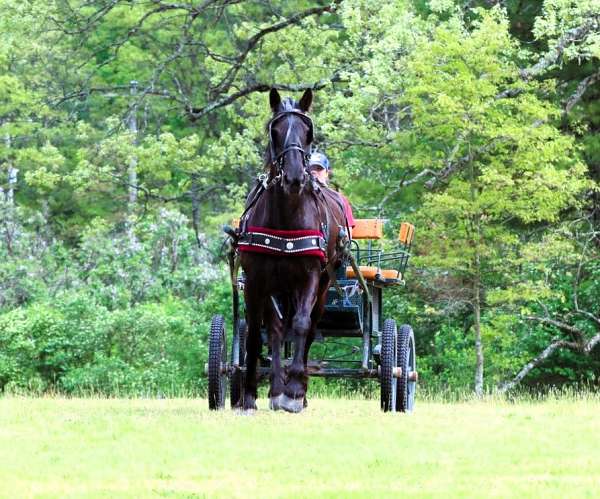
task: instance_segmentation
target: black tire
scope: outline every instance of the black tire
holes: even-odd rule
[[[402,325],[398,333],[397,340],[397,345],[398,365],[402,370],[401,376],[397,381],[396,407],[396,411],[401,412],[410,412],[414,409],[416,386],[416,380],[409,379],[409,375],[416,370],[416,363],[414,333],[412,327],[408,325]]]
[[[247,333],[247,325],[244,319],[240,320],[232,343],[231,356],[231,364],[234,365],[234,357],[236,350],[239,355],[238,360],[238,364],[241,368],[245,366],[246,341]],[[231,376],[230,381],[230,397],[231,407],[234,408],[239,407],[243,400],[245,376],[243,370],[235,370]]]
[[[208,362],[208,391],[209,409],[214,410],[222,409],[225,405],[226,387],[227,376],[223,369],[226,363],[226,341],[223,315],[215,315],[212,319],[209,341]]]
[[[381,399],[381,408],[384,412],[395,411],[396,405],[397,381],[393,374],[393,370],[397,363],[397,329],[396,322],[391,319],[386,319],[384,323],[381,339],[381,351],[380,356],[381,360],[380,367]]]

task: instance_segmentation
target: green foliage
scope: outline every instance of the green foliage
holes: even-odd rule
[[[2,390],[14,391],[20,388],[39,390],[55,389],[69,393],[173,394],[200,391],[203,360],[206,356],[205,330],[209,323],[198,321],[197,307],[186,301],[173,299],[159,303],[152,303],[111,311],[94,301],[92,296],[72,293],[60,296],[51,303],[42,303],[20,308],[0,315],[0,342],[2,354],[0,361],[0,383]]]
[[[13,244],[0,263],[0,275],[6,276],[0,287],[0,389],[7,390],[24,389],[38,391],[53,389],[71,393],[163,393],[196,392],[203,389],[202,368],[206,354],[206,335],[212,314],[222,310],[225,299],[223,287],[224,274],[212,267],[205,252],[199,250],[182,214],[162,210],[152,219],[140,224],[133,247],[129,237],[98,221],[84,234],[77,253],[65,249],[63,245],[28,232],[39,219],[34,217],[24,225],[15,224],[12,230]],[[15,218],[22,212],[6,209]]]
[[[480,316],[494,303],[485,299],[489,288],[497,302],[499,295],[521,294],[520,281],[511,278],[510,272],[517,270],[524,247],[520,235],[542,222],[555,223],[567,209],[578,206],[580,194],[592,186],[585,176],[587,167],[578,159],[574,140],[558,130],[552,121],[558,114],[558,110],[538,96],[540,85],[527,82],[518,83],[518,96],[508,99],[501,96],[508,89],[513,89],[518,74],[516,45],[510,36],[508,20],[498,9],[488,13],[480,12],[481,18],[469,32],[459,25],[443,25],[433,32],[432,39],[424,41],[409,65],[418,82],[406,94],[412,110],[417,157],[428,163],[443,176],[452,175],[442,191],[425,194],[418,214],[419,226],[426,229],[417,243],[424,249],[417,262],[430,270],[430,282],[435,283],[441,273],[446,276],[446,290],[437,296],[438,306],[450,308],[457,303],[473,310],[473,329],[476,336],[480,334],[491,371],[487,382],[493,387],[499,380],[493,374],[494,348],[485,346],[492,330]],[[468,372],[464,363],[450,357],[442,361],[444,365],[460,365],[459,372]],[[453,345],[461,346],[452,327],[448,335]],[[503,349],[509,356],[513,350],[504,344]],[[517,363],[508,363],[514,369],[519,369]],[[449,381],[459,383],[450,373]],[[513,335],[509,328],[504,335]],[[515,343],[511,337],[506,343]]]
[[[581,312],[597,313],[598,208],[600,145],[597,81],[599,0],[519,2],[494,2],[346,0],[342,2],[236,2],[215,9],[187,3],[109,2],[0,2],[0,385],[36,390],[156,392],[199,389],[206,327],[215,311],[230,316],[230,289],[220,260],[221,226],[239,215],[248,189],[260,171],[266,141],[264,125],[271,112],[263,90],[274,84],[292,88],[316,86],[313,114],[317,147],[328,154],[333,166],[333,181],[351,200],[356,216],[388,218],[387,233],[404,219],[417,224],[415,270],[407,275],[408,289],[389,293],[385,307],[400,322],[411,322],[416,332],[422,383],[432,387],[467,388],[471,382],[475,296],[479,298],[487,389],[512,376],[556,337],[570,339],[566,331],[524,320],[527,315],[561,317],[591,337],[598,331],[593,320]],[[597,360],[562,350],[530,374],[527,382],[596,382]]]

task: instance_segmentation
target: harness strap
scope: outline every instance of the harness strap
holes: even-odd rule
[[[335,263],[332,259],[325,267],[323,272],[327,272],[331,283],[335,288],[340,298],[344,298],[344,293],[337,280],[335,273],[334,267]]]
[[[243,234],[245,232],[244,228],[245,224],[245,217],[255,204],[266,189],[263,181],[259,178],[257,180],[257,184],[255,194],[251,201],[248,204],[240,217],[239,232]]]

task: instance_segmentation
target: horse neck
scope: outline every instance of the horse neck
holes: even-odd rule
[[[279,185],[275,185],[264,194],[255,211],[255,216],[252,225],[256,225],[281,230],[308,229],[317,229],[319,224],[319,217],[315,205],[312,192],[307,189],[300,195],[295,198],[284,193],[283,188]]]

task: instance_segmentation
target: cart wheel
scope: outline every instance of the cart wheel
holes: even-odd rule
[[[380,369],[381,395],[381,408],[384,412],[395,411],[396,407],[397,380],[394,376],[394,368],[397,364],[397,354],[396,350],[397,340],[397,329],[396,322],[391,319],[386,319],[384,323],[383,330],[381,337],[381,349],[380,356],[381,360]]]
[[[226,362],[226,340],[223,315],[215,315],[212,319],[209,342],[208,361],[208,389],[209,409],[214,410],[224,408],[226,388],[226,374],[224,370]]]
[[[231,354],[231,364],[234,365],[236,360],[241,368],[245,365],[246,340],[247,330],[246,320],[240,320],[233,340]],[[230,381],[230,395],[231,407],[234,408],[239,406],[242,400],[244,391],[244,372],[241,370],[235,370],[231,376]],[[236,352],[240,356],[236,359],[234,359]]]
[[[414,333],[412,327],[408,325],[401,325],[397,339],[397,345],[398,365],[402,370],[400,378],[397,380],[396,411],[403,412],[409,412],[413,410],[414,406],[416,386],[416,368],[416,363]]]

